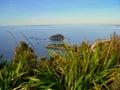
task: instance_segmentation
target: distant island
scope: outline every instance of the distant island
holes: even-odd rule
[[[48,38],[51,40],[56,41],[60,41],[64,40],[64,36],[61,34],[55,34],[57,35],[53,35]]]
[[[51,25],[23,25],[26,26],[53,26]]]
[[[119,23],[118,25],[114,25],[116,26],[120,26]]]

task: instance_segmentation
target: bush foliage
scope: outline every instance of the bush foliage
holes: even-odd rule
[[[95,46],[94,51],[91,49],[91,45],[85,42],[82,42],[81,45],[74,45],[70,46],[68,45],[63,41],[64,46],[64,50],[57,50],[60,52],[57,52],[53,50],[49,50],[50,58],[48,59],[44,58],[46,57],[42,57],[37,61],[37,57],[34,53],[32,49],[24,42],[20,42],[20,46],[16,47],[14,56],[12,62],[10,63],[5,62],[4,67],[0,69],[0,89],[3,90],[119,90],[120,88],[120,38],[114,33],[111,37],[110,41],[102,43],[102,42],[99,43]]]

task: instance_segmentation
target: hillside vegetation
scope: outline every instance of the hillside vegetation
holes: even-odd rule
[[[58,48],[59,52],[55,52],[54,50],[50,50],[48,51],[50,56],[50,58],[48,59],[44,57],[39,58],[39,60],[37,60],[37,56],[35,55],[33,50],[24,42],[20,42],[20,45],[15,48],[14,56],[12,61],[11,63],[5,62],[4,62],[2,67],[0,69],[0,90],[120,90],[120,37],[114,33],[110,38],[110,42],[102,42],[102,41],[97,44],[91,50],[91,45],[85,42],[82,42],[81,45],[74,45],[70,46],[63,41],[63,43],[64,49],[59,49]],[[1,55],[0,59],[2,60],[4,59]]]

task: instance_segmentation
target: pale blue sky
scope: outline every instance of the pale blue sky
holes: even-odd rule
[[[48,24],[120,24],[120,0],[0,0],[0,25],[23,25]]]

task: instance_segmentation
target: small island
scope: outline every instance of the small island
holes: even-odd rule
[[[60,41],[64,40],[64,36],[61,34],[55,34],[57,35],[53,35],[48,38],[51,40],[56,41]]]
[[[59,49],[64,50],[65,48],[64,49],[64,44],[47,44],[49,45],[45,46],[46,48],[51,49]]]

